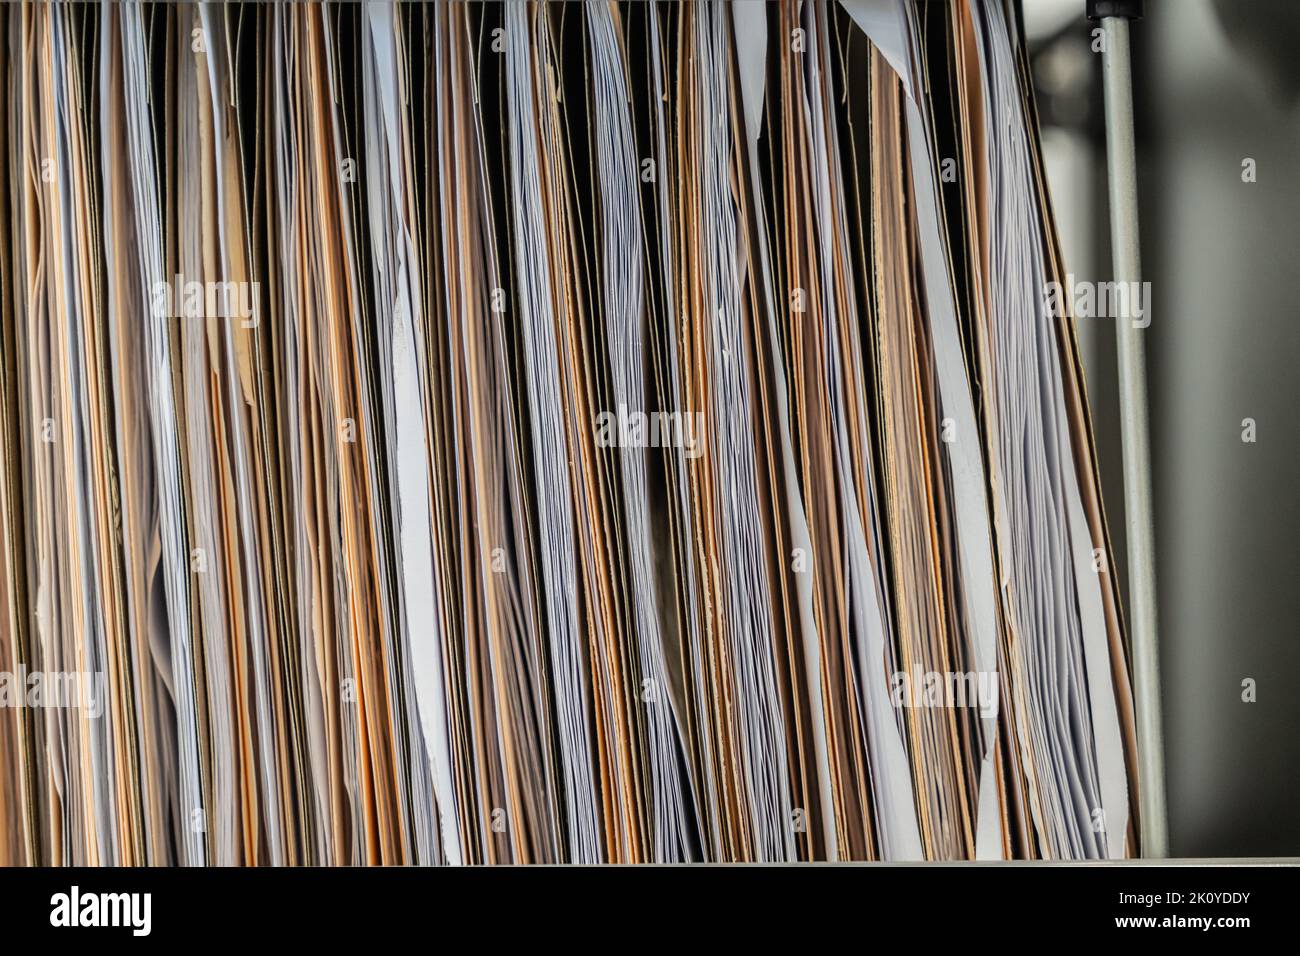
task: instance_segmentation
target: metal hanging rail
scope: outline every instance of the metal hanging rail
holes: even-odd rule
[[[1139,776],[1139,797],[1142,857],[1166,858],[1168,846],[1157,628],[1157,607],[1144,329],[1136,326],[1128,314],[1117,315],[1118,363],[1130,600],[1131,635]],[[1114,281],[1137,288],[1141,278],[1129,27],[1130,21],[1143,17],[1143,0],[1087,0],[1087,17],[1101,24],[1110,221]]]

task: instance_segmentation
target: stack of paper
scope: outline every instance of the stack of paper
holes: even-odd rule
[[[0,348],[0,863],[241,865],[1125,857],[1137,851],[1132,715],[1122,626],[1073,327],[1043,294],[1064,273],[1046,193],[1024,46],[998,0],[743,3],[123,3],[26,5],[1,10]]]

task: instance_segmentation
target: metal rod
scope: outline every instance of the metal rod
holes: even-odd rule
[[[1120,16],[1102,17],[1104,45],[1102,49],[1113,270],[1116,283],[1131,293],[1118,299],[1127,306],[1116,319],[1131,617],[1133,671],[1139,775],[1139,796],[1142,856],[1149,858],[1166,858],[1168,850],[1157,626],[1156,588],[1144,330],[1128,313],[1141,279],[1129,33],[1129,20]],[[1143,315],[1149,317],[1150,301],[1144,301]]]

